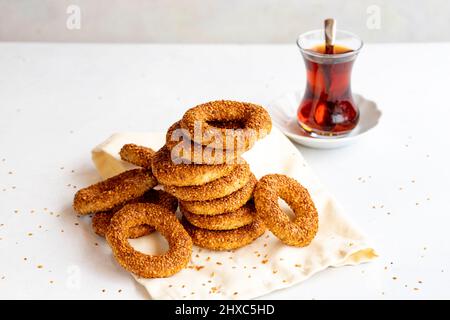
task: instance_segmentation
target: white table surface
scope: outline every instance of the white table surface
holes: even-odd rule
[[[213,99],[234,99],[266,104],[283,93],[304,88],[305,75],[303,63],[295,45],[212,46],[89,44],[36,44],[2,43],[0,51],[0,298],[110,298],[114,299],[149,298],[144,290],[112,260],[108,246],[92,232],[88,218],[78,219],[70,207],[75,190],[99,179],[90,160],[90,149],[116,131],[163,131],[181,116],[186,108]],[[299,147],[310,165],[348,211],[348,215],[367,233],[381,256],[371,264],[325,270],[300,285],[265,296],[276,299],[368,298],[383,299],[450,298],[450,207],[449,104],[450,44],[439,44],[414,44],[366,45],[354,66],[353,90],[378,103],[383,112],[380,125],[360,143],[338,150],[316,150]],[[98,252],[96,260],[86,261],[84,254],[93,250]]]

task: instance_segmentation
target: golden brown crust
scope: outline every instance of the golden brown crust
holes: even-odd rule
[[[225,164],[217,165],[189,164],[179,163],[175,163],[172,161],[170,152],[165,145],[163,148],[156,152],[152,162],[152,170],[158,181],[163,185],[186,186],[201,185],[222,177],[230,173],[235,168],[235,164],[229,165]]]
[[[196,186],[176,187],[178,186],[165,186],[164,190],[171,194],[180,200],[187,201],[205,201],[224,197],[236,191],[244,186],[249,181],[251,173],[249,165],[245,162],[244,164],[238,164],[230,174],[202,185]]]
[[[92,219],[92,227],[95,233],[100,236],[105,237],[109,227],[111,220],[114,215],[108,212],[101,212],[95,214]],[[136,226],[130,229],[129,235],[129,239],[133,239],[141,237],[149,234],[155,231],[155,228],[148,225],[139,225],[141,226]]]
[[[178,272],[186,266],[190,260],[192,252],[192,241],[189,235],[172,212],[158,205],[142,203],[127,205],[115,214],[111,221],[106,237],[112,249],[114,255],[119,264],[127,270],[143,278],[155,278],[168,277]],[[148,255],[140,252],[131,247],[128,241],[130,229],[136,226],[145,224],[153,226],[161,235],[165,237],[169,244],[169,249],[166,253],[159,255]]]
[[[205,215],[215,215],[236,210],[241,207],[251,199],[253,191],[257,181],[254,175],[252,173],[249,181],[245,186],[231,194],[225,197],[206,201],[180,201],[180,203],[184,208],[192,213],[196,214]]]
[[[133,144],[125,144],[120,150],[119,154],[122,160],[143,168],[151,169],[151,162],[154,155],[155,151],[150,148]]]
[[[132,169],[110,178],[80,190],[75,194],[73,206],[76,212],[82,215],[110,210],[117,206],[142,195],[148,190],[157,185],[157,180],[149,170],[143,169]]]
[[[243,247],[251,243],[263,234],[266,229],[261,219],[255,219],[252,223],[237,229],[231,230],[208,230],[199,228],[192,225],[183,217],[182,223],[188,233],[191,237],[194,244],[200,247],[212,250],[220,251],[225,250],[231,250]]]
[[[202,215],[194,214],[188,211],[182,206],[179,207],[186,220],[191,224],[199,228],[210,230],[230,230],[239,228],[249,224],[253,222],[255,214],[254,203],[248,202],[247,204],[236,210],[231,212],[226,212],[222,214],[214,215]]]
[[[295,180],[284,175],[276,174],[271,174],[263,177],[257,184],[254,194],[254,199],[257,212],[257,216],[263,220],[269,230],[283,242],[289,245],[301,247],[306,246],[313,240],[318,230],[318,214],[313,202],[307,190]],[[278,199],[280,196],[293,210],[295,217],[293,221],[279,208]]]
[[[100,236],[104,237],[109,227],[111,220],[115,213],[121,209],[125,204],[140,203],[152,203],[160,205],[174,213],[175,213],[178,207],[178,200],[166,192],[159,190],[151,189],[142,196],[132,200],[107,212],[96,213],[92,219],[92,226],[95,233]],[[147,225],[140,225],[130,229],[129,234],[130,239],[138,238],[151,233],[155,231],[154,227]]]
[[[191,141],[189,132],[185,129],[181,128],[180,121],[178,121],[169,128],[166,135],[166,145],[173,156],[181,159],[186,163],[205,164],[209,165],[228,164],[235,164],[242,163],[242,158],[239,157],[250,148],[247,145],[242,148],[234,148],[230,150],[205,146]]]
[[[187,129],[193,141],[200,144],[218,148],[226,149],[235,148],[242,149],[238,146],[245,146],[246,150],[250,149],[256,140],[260,139],[271,132],[272,124],[270,114],[261,106],[251,103],[223,100],[218,100],[199,105],[188,110],[184,115],[181,121],[181,127]],[[223,122],[240,123],[240,126],[228,128],[224,125],[215,126],[210,123]],[[221,139],[216,139],[218,131]],[[195,135],[196,131],[203,133]]]

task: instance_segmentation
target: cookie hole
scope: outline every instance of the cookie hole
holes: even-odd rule
[[[214,127],[224,129],[244,129],[245,127],[245,123],[243,120],[239,120],[221,121],[214,120],[212,121],[207,121],[207,124]]]
[[[169,249],[169,245],[166,239],[157,231],[155,231],[149,235],[135,239],[128,239],[130,245],[138,251],[145,254],[152,255],[160,255],[166,253]]]
[[[282,198],[278,198],[278,204],[282,210],[289,218],[292,222],[295,218],[295,214],[291,208]]]

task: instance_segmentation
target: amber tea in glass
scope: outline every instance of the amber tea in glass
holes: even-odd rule
[[[362,41],[353,34],[343,31],[336,31],[336,44],[332,47],[333,52],[326,52],[323,29],[306,33],[300,36],[297,42],[303,56],[306,68],[307,79],[305,92],[297,112],[298,121],[301,127],[312,136],[319,137],[327,137],[346,136],[357,125],[359,118],[359,111],[354,101],[351,89],[351,72],[354,61],[362,46]]]

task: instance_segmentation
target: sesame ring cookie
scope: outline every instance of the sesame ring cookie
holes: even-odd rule
[[[152,203],[160,205],[174,213],[175,213],[178,207],[178,200],[166,192],[159,190],[151,189],[142,196],[138,198],[132,200],[128,202],[124,205],[134,203]],[[92,221],[92,226],[95,233],[100,236],[104,237],[109,227],[111,220],[115,213],[121,209],[124,206],[122,205],[107,212],[103,212],[97,213],[93,216]],[[133,239],[138,238],[151,233],[156,229],[148,225],[140,225],[130,229],[129,238]]]
[[[263,177],[257,184],[254,194],[254,200],[257,214],[264,222],[269,230],[284,243],[289,245],[301,247],[306,246],[313,240],[318,230],[318,214],[313,202],[306,188],[293,179],[284,175],[276,174],[271,174]],[[292,221],[282,210],[279,206],[278,202],[278,198],[283,199],[293,210],[295,217]]]
[[[189,263],[192,252],[192,241],[190,237],[176,217],[172,212],[161,206],[155,204],[141,203],[126,205],[114,215],[106,235],[107,240],[111,247],[114,255],[119,264],[127,270],[143,278],[157,278],[168,277],[182,270]],[[136,250],[130,245],[128,241],[130,230],[139,225],[149,225],[154,227],[167,241],[169,245],[169,249],[166,253],[159,255],[150,255],[142,253]]]
[[[237,165],[233,171],[230,174],[202,185],[196,186],[187,186],[183,187],[171,186],[165,186],[164,190],[180,200],[187,201],[205,201],[224,197],[242,188],[250,180],[251,173],[249,165],[245,162],[244,164]]]
[[[149,169],[132,169],[78,191],[75,195],[73,206],[76,212],[82,215],[111,210],[117,206],[142,195],[148,190],[156,186],[158,182]]]
[[[225,197],[220,198],[206,201],[180,201],[180,204],[188,211],[194,214],[205,215],[217,215],[226,212],[234,211],[241,207],[251,199],[257,180],[252,173],[249,181],[245,186],[229,195]]]
[[[261,106],[251,103],[222,100],[218,100],[199,105],[188,110],[184,115],[181,121],[181,127],[187,129],[194,142],[211,147],[227,149],[243,148],[247,150],[251,148],[257,140],[262,138],[271,132],[272,124],[271,118],[268,112]],[[198,130],[201,134],[197,134]]]
[[[191,224],[183,217],[182,223],[188,233],[191,237],[193,242],[196,246],[216,251],[231,250],[243,247],[251,243],[259,237],[263,235],[266,229],[261,219],[255,219],[252,223],[234,230],[210,230],[199,228]]]
[[[119,154],[122,160],[130,163],[137,166],[149,169],[151,168],[151,162],[154,155],[155,151],[150,148],[133,144],[125,144],[120,150]]]
[[[172,185],[177,186],[184,186],[201,185],[222,177],[229,174],[236,166],[231,164],[211,165],[175,163],[171,157],[171,153],[168,148],[165,146],[158,150],[152,160],[152,171],[159,183],[166,186]]]
[[[182,206],[180,206],[180,210],[187,221],[194,226],[200,228],[210,230],[230,230],[239,228],[252,223],[254,219],[255,213],[256,215],[254,206],[250,201],[247,204],[236,210],[231,212],[226,212],[222,214],[214,215],[202,215],[194,214],[188,211]]]
[[[180,121],[178,121],[169,128],[166,134],[166,145],[174,156],[183,159],[186,163],[205,164],[209,165],[226,164],[241,163],[243,159],[239,157],[248,149],[244,148],[234,148],[229,150],[221,148],[215,148],[201,145],[194,142],[189,138],[190,134],[186,129],[181,128]]]

